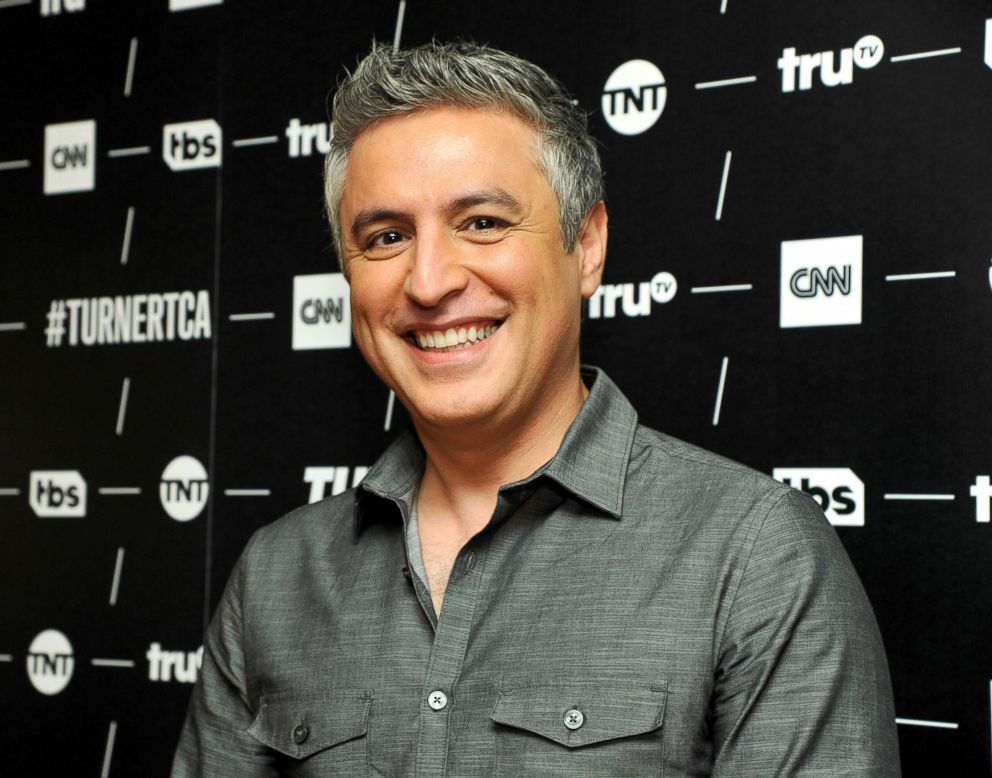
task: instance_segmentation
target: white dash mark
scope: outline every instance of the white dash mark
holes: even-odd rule
[[[124,88],[124,97],[130,97],[132,93],[133,80],[136,58],[138,43],[137,37],[132,37],[130,45],[129,55]]]
[[[0,662],[11,662],[14,660],[13,659],[12,655],[6,654],[0,654]]]
[[[108,157],[113,158],[134,156],[148,154],[151,150],[150,146],[139,146],[137,147],[129,147],[117,149],[112,149],[108,151]]]
[[[751,75],[749,76],[739,77],[706,82],[700,82],[695,84],[695,89],[699,90],[724,87],[757,82],[757,75]]]
[[[117,551],[115,566],[109,600],[110,606],[115,606],[117,602],[120,581],[125,551],[124,547],[119,547]]]
[[[732,152],[728,150],[725,156],[725,161],[719,193],[715,216],[716,221],[721,221],[727,184],[728,182],[732,156]]]
[[[395,400],[395,396],[394,391],[390,390],[387,402],[387,407],[384,428],[385,432],[390,430],[394,406]]]
[[[4,9],[6,8],[26,5],[30,5],[33,0],[0,0],[0,9]]]
[[[275,312],[258,312],[256,313],[246,313],[232,314],[228,317],[230,321],[245,321],[268,320],[275,318]]]
[[[231,143],[235,147],[241,147],[261,145],[277,143],[279,141],[279,137],[275,135],[236,139]]]
[[[722,15],[726,13],[727,6],[728,0],[722,0],[720,13]]]
[[[18,496],[22,493],[19,488],[0,488],[0,496]]]
[[[885,500],[900,501],[951,501],[955,500],[955,494],[910,493],[887,493],[883,495]]]
[[[693,294],[718,293],[730,292],[747,291],[753,290],[753,284],[735,284],[733,285],[703,286],[699,287],[691,287],[690,292]]]
[[[992,18],[986,20],[985,41],[985,52],[984,61],[992,69]],[[990,690],[992,690],[992,682],[990,682]]]
[[[123,380],[116,429],[116,436],[122,436],[130,384],[130,379],[126,376]]]
[[[723,359],[716,398],[712,422],[712,426],[717,426],[719,421],[727,372],[729,362],[729,358],[725,356]]]
[[[0,162],[0,171],[27,168],[30,166],[30,160],[26,159],[19,160],[13,160]]]
[[[394,35],[393,48],[395,52],[399,49],[406,7],[406,0],[400,0],[397,14],[397,18]]]
[[[272,492],[268,489],[224,489],[224,496],[242,496],[246,497],[261,496],[270,496]]]
[[[134,660],[99,658],[93,658],[91,661],[91,665],[99,667],[132,668],[136,667]]]
[[[922,280],[946,278],[952,278],[956,276],[956,271],[942,271],[938,272],[917,273],[907,274],[898,274],[886,275],[886,281],[901,281]]]
[[[133,206],[129,206],[126,219],[125,229],[120,261],[121,265],[126,265],[128,260],[130,246],[132,233],[135,209]]]
[[[18,331],[26,329],[26,322],[8,322],[6,323],[0,323],[0,332],[5,331]]]
[[[959,47],[928,51],[890,57],[890,61],[894,63],[951,55],[960,54],[962,49]]]
[[[109,778],[111,762],[116,734],[117,726],[117,721],[111,721],[109,728],[103,763],[101,773],[101,778]]]
[[[124,495],[141,495],[141,487],[100,487],[97,492],[101,495],[107,495],[111,496]]]
[[[906,725],[919,726],[948,729],[958,729],[959,723],[924,720],[905,718],[896,718],[896,723]]]

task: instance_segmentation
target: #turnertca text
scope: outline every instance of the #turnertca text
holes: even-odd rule
[[[67,335],[70,347],[81,344],[85,346],[163,341],[209,339],[212,333],[210,302],[208,290],[185,291],[53,300],[47,315],[48,325],[45,330],[46,342],[49,347],[60,347]]]

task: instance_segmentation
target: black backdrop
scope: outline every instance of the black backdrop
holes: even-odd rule
[[[342,65],[353,64],[374,38],[408,44],[467,35],[519,53],[558,74],[588,110],[605,159],[612,230],[604,293],[584,322],[584,359],[604,367],[634,401],[645,422],[809,489],[824,502],[874,604],[890,657],[905,775],[980,775],[989,772],[992,604],[987,582],[990,554],[989,324],[992,245],[992,5],[980,0],[841,0],[833,3],[714,0],[580,4],[558,0],[485,3],[219,0],[46,0],[0,0],[0,517],[0,773],[7,775],[165,775],[184,712],[205,623],[250,532],[299,504],[353,483],[406,421],[348,341],[346,296],[337,272],[321,201],[321,153],[328,133],[326,103]]]

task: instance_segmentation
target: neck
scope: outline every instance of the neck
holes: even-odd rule
[[[541,392],[542,403],[521,419],[492,418],[477,424],[455,428],[440,428],[413,421],[427,458],[419,498],[422,511],[443,515],[461,527],[467,537],[485,527],[494,510],[500,486],[524,479],[551,459],[555,454],[588,393],[577,369],[559,390]]]

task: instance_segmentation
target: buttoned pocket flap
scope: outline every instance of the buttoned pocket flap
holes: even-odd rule
[[[328,748],[366,735],[372,695],[369,691],[326,695],[311,699],[285,696],[262,697],[258,713],[247,731],[253,737],[264,745],[290,757],[301,759]]]
[[[662,686],[642,687],[606,684],[596,685],[563,685],[536,685],[505,689],[500,692],[490,717],[499,724],[530,732],[568,747],[580,747],[615,739],[645,734],[660,728],[663,723],[668,688]]]

